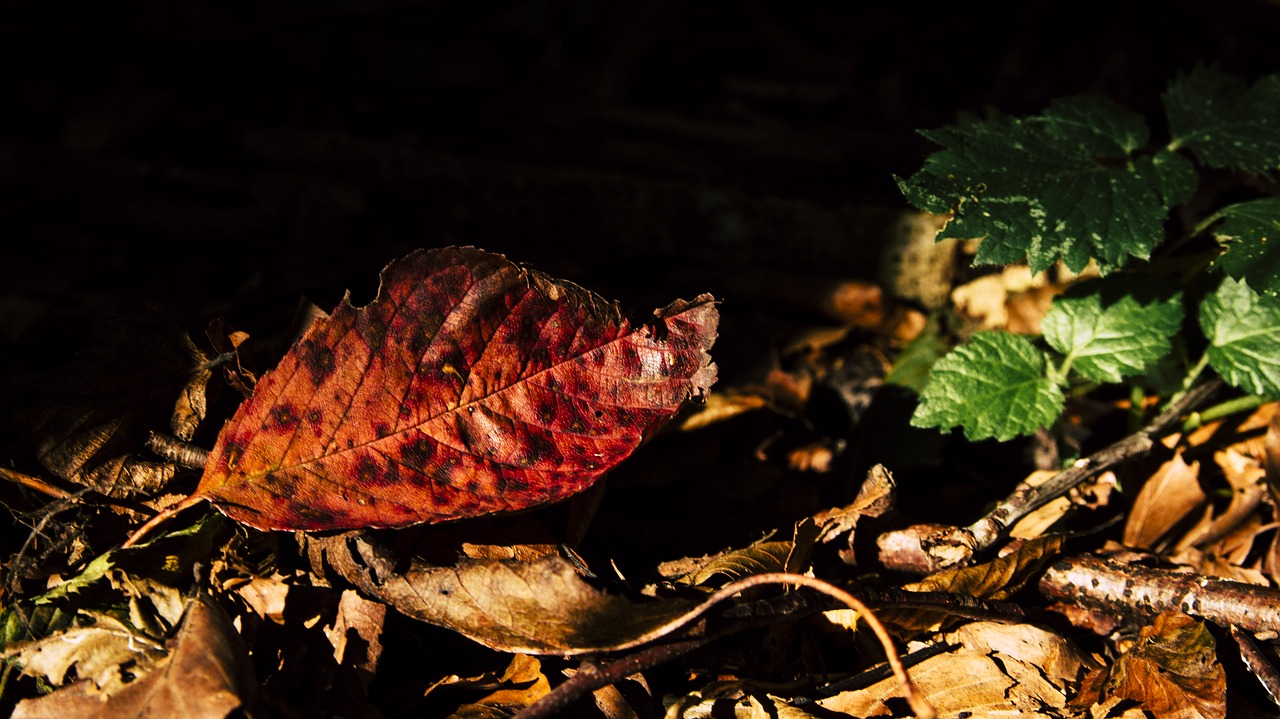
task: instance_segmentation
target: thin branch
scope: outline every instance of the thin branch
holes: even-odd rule
[[[1077,462],[1038,486],[1022,482],[989,513],[968,527],[929,526],[921,525],[886,533],[880,537],[881,561],[890,568],[903,571],[926,573],[965,563],[976,553],[991,547],[1017,522],[1035,510],[1069,491],[1088,478],[1122,462],[1147,453],[1155,446],[1156,440],[1178,424],[1182,417],[1213,395],[1223,384],[1215,378],[1194,387],[1181,396],[1144,428]]]
[[[203,470],[207,462],[209,451],[205,449],[162,433],[150,431],[146,443],[147,448],[158,456],[179,466],[189,469]]]
[[[618,646],[617,649],[626,649],[646,644],[687,626],[704,615],[716,605],[752,587],[775,584],[788,584],[808,587],[834,598],[856,612],[877,637],[885,651],[888,664],[898,678],[905,698],[915,714],[923,719],[932,719],[937,715],[931,704],[917,689],[904,668],[887,630],[866,604],[848,592],[822,580],[798,574],[777,572],[754,575],[731,583],[716,591],[700,604],[679,617]],[[526,715],[537,703],[518,715],[522,719],[529,719],[533,716],[540,717],[547,714]],[[581,680],[580,686],[587,686],[592,680],[588,677]]]
[[[555,715],[581,698],[597,689],[616,683],[633,674],[655,667],[709,643],[710,638],[699,638],[652,646],[623,658],[603,665],[585,661],[572,676],[549,693],[516,714],[512,719],[541,719]]]

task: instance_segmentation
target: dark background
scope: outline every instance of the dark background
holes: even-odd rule
[[[929,148],[912,131],[953,122],[959,112],[1035,112],[1057,95],[1099,93],[1146,112],[1158,111],[1158,94],[1172,73],[1205,62],[1251,78],[1280,68],[1280,6],[1260,0],[1149,3],[910,3],[531,0],[503,3],[321,1],[56,3],[30,0],[0,10],[0,243],[3,247],[0,325],[6,343],[47,313],[133,299],[157,300],[200,321],[218,315],[258,336],[284,331],[301,294],[327,308],[350,287],[359,303],[373,296],[378,268],[415,247],[469,244],[494,250],[645,309],[700,291],[723,293],[724,278],[743,268],[766,266],[846,276],[870,275],[856,224],[861,208],[901,204],[891,174],[911,174]]]

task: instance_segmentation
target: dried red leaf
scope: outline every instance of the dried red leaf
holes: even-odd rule
[[[346,297],[329,318],[317,319],[222,429],[193,500],[206,498],[231,518],[258,528],[310,530],[402,526],[525,509],[558,501],[581,491],[623,459],[691,397],[701,397],[715,380],[716,369],[707,352],[715,338],[718,313],[709,294],[660,308],[652,325],[633,325],[615,305],[583,289],[520,267],[501,256],[470,247],[415,252],[383,269],[378,298],[359,310]]]

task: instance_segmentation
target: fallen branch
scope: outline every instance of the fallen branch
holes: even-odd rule
[[[1280,590],[1233,581],[1165,569],[1157,569],[1116,562],[1097,557],[1083,556],[1061,561],[1046,571],[1039,584],[1039,591],[1049,599],[1073,604],[1111,616],[1124,615],[1145,619],[1165,611],[1175,610],[1228,627],[1233,626],[1248,632],[1274,631],[1280,624]]]
[[[1213,379],[1190,389],[1144,428],[1077,462],[1040,485],[1020,483],[1011,494],[985,516],[967,527],[916,525],[884,534],[878,540],[881,562],[890,569],[919,573],[930,573],[965,563],[976,553],[991,547],[1019,520],[1050,501],[1065,494],[1088,478],[1113,466],[1149,452],[1161,436],[1179,423],[1183,415],[1206,400],[1222,386],[1221,380]]]

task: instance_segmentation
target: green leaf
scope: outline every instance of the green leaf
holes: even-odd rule
[[[1062,411],[1064,400],[1060,387],[1045,377],[1045,358],[1026,337],[1005,332],[983,332],[975,335],[970,342],[950,352],[934,365],[930,381],[921,395],[921,402],[911,420],[913,426],[942,428],[961,427],[969,440],[993,438],[1003,441],[1022,435],[1028,435],[1056,420]]]
[[[1200,324],[1210,343],[1207,352],[1209,363],[1226,382],[1254,394],[1271,397],[1280,396],[1280,299],[1258,295],[1245,282],[1226,278],[1216,291],[1207,296],[1200,305]]]
[[[1227,245],[1225,253],[1215,260],[1214,267],[1221,269],[1233,278],[1246,280],[1263,295],[1273,298],[1280,297],[1280,198],[1265,198],[1231,205],[1220,210],[1218,214],[1226,218],[1214,229],[1214,234]]]
[[[1181,294],[1167,290],[1158,291],[1150,277],[1116,276],[1097,281],[1082,283],[1055,300],[1040,324],[1046,340],[1052,347],[1066,356],[1072,368],[1089,379],[1101,382],[1121,382],[1124,376],[1142,374],[1150,364],[1169,353],[1171,346],[1170,338],[1178,332],[1183,318]]]
[[[1027,259],[1033,271],[1044,270],[1060,259],[1073,271],[1081,271],[1091,258],[1096,258],[1104,271],[1124,263],[1129,257],[1146,258],[1162,236],[1169,201],[1187,197],[1194,188],[1194,170],[1170,153],[1135,161],[1130,153],[1148,143],[1148,130],[1140,116],[1104,98],[1077,97],[1053,102],[1043,114],[1026,118],[998,118],[968,122],[922,134],[945,148],[928,157],[921,171],[898,184],[912,205],[937,213],[954,212],[954,217],[940,237],[982,237],[975,261],[980,264],[1006,264]]]
[[[1172,138],[1170,149],[1186,147],[1205,165],[1261,174],[1280,169],[1280,75],[1270,75],[1259,80],[1251,87],[1239,78],[1208,68],[1200,67],[1172,81],[1163,98]]]

